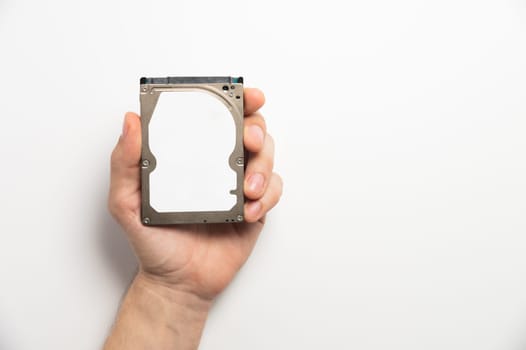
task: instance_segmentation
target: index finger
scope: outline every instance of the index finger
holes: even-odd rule
[[[265,97],[263,93],[259,89],[253,88],[244,88],[244,114],[249,115],[254,113],[264,105],[265,101]]]

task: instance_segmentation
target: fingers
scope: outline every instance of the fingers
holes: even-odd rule
[[[244,211],[245,217],[246,222],[255,222],[262,219],[266,214],[269,211],[277,204],[281,196],[283,189],[283,185],[281,177],[277,174],[273,173],[270,178],[267,190],[264,193],[262,197],[257,200],[245,203]]]
[[[270,135],[266,135],[263,147],[260,152],[251,154],[245,173],[244,193],[246,197],[253,200],[258,199],[263,195],[269,183],[272,173],[274,161],[274,141]]]
[[[259,113],[255,113],[251,115],[244,118],[244,144],[247,150],[251,152],[260,152],[263,147],[265,139],[266,131],[266,124],[264,119]]]
[[[116,146],[112,153],[111,160],[111,179],[109,204],[111,212],[116,215],[123,201],[131,195],[137,192],[140,187],[140,181],[139,164],[141,153],[141,129],[139,115],[130,112],[125,115],[122,133]]]
[[[245,172],[244,193],[248,200],[244,208],[246,222],[255,222],[262,219],[268,211],[276,205],[281,195],[283,186],[281,178],[276,174],[272,172],[274,161],[274,142],[271,136],[266,133],[266,126],[264,118],[256,111],[264,105],[265,98],[262,92],[256,89],[251,89],[247,88],[244,92],[245,100],[244,141],[245,148],[252,153]]]
[[[265,98],[263,94],[260,90],[253,88],[244,88],[244,110],[245,114],[244,127],[244,144],[248,151],[253,152],[260,152],[264,144],[266,129],[264,118],[257,112],[259,108],[261,108],[265,102]]]
[[[245,115],[250,115],[254,113],[264,105],[265,101],[265,97],[263,93],[259,90],[254,88],[244,88],[244,111]]]

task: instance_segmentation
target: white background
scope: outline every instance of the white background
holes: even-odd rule
[[[122,233],[106,212],[109,154],[118,137],[124,112],[138,109],[138,80],[140,76],[191,75],[244,75],[247,85],[263,88],[268,101],[263,111],[277,144],[277,169],[285,180],[285,193],[247,265],[216,303],[203,335],[201,349],[517,349],[526,347],[526,3],[522,0],[364,1],[65,1],[0,0],[0,158],[2,166],[0,200],[0,349],[92,349],[100,347],[110,327],[122,295],[134,273],[135,262]]]

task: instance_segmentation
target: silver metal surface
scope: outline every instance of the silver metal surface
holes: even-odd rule
[[[188,82],[188,78],[168,78],[167,82],[160,83],[153,78],[154,83],[141,84],[140,89],[142,144],[141,169],[141,192],[142,196],[141,211],[141,219],[144,225],[161,225],[199,223],[231,223],[243,221],[244,195],[243,191],[245,155],[243,143],[243,119],[244,115],[243,96],[243,82],[215,82],[211,83],[205,82]],[[205,92],[212,95],[220,100],[230,112],[235,123],[236,140],[234,149],[229,158],[229,165],[237,174],[236,188],[229,193],[236,195],[236,203],[229,211],[192,211],[170,212],[157,212],[150,204],[150,174],[156,167],[157,161],[149,146],[149,123],[154,116],[155,108],[161,93],[168,92],[183,92],[186,91],[196,91]],[[178,82],[177,79],[181,79],[184,83]],[[209,78],[197,78],[205,80]],[[176,84],[169,80],[175,80]]]

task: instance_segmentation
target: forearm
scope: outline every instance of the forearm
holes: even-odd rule
[[[197,349],[210,306],[210,301],[206,301],[189,293],[177,291],[162,285],[153,282],[140,273],[135,278],[123,301],[114,326],[105,344],[104,350],[137,349],[176,349],[180,350]]]

